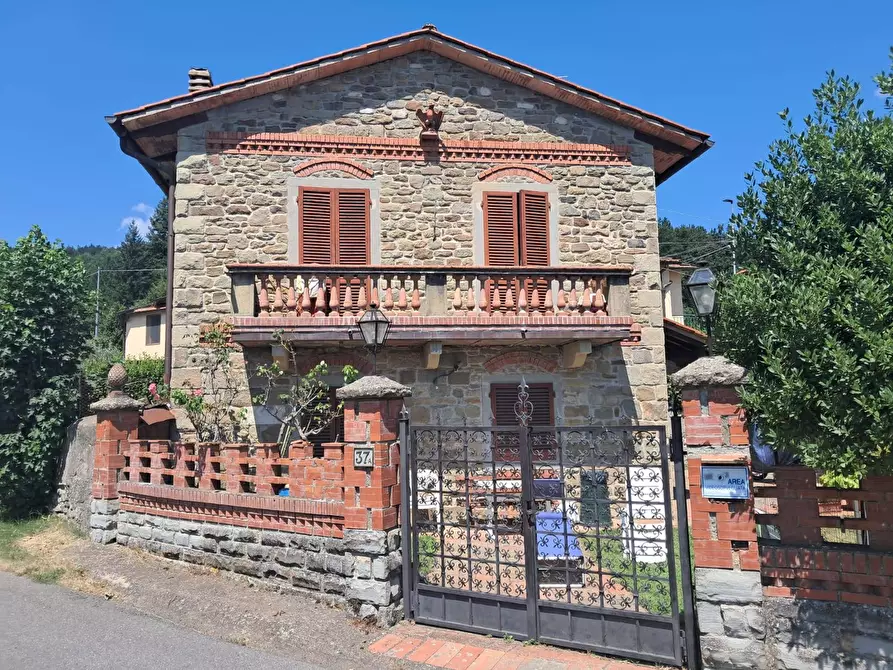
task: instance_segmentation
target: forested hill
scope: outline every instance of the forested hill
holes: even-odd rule
[[[100,341],[96,344],[121,348],[123,340],[123,322],[120,315],[123,310],[162,298],[166,292],[166,271],[168,202],[164,199],[158,203],[150,220],[148,233],[144,238],[132,222],[120,246],[88,245],[68,248],[69,253],[80,258],[85,266],[85,279],[91,290],[96,290],[96,271],[100,269]]]

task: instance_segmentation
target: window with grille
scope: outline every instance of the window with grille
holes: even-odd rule
[[[515,413],[515,404],[518,400],[518,383],[500,383],[490,385],[491,412],[494,426],[519,426],[519,420]],[[534,408],[528,426],[554,426],[554,391],[552,383],[533,383],[528,385],[529,400]],[[515,462],[519,461],[520,457],[516,448],[499,446],[507,436],[498,433],[494,435],[496,447],[493,454],[497,460]],[[533,457],[537,460],[552,460],[555,455],[552,449],[536,450]]]

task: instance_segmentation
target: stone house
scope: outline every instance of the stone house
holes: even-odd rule
[[[188,93],[107,117],[125,153],[136,158],[169,196],[171,217],[167,358],[172,386],[199,385],[202,350],[195,342],[204,326],[226,320],[239,347],[233,356],[249,384],[255,364],[282,356],[276,335],[279,330],[302,350],[302,367],[326,360],[338,386],[338,367],[349,363],[367,373],[371,368],[356,327],[356,317],[375,301],[391,318],[390,338],[377,359],[377,371],[413,388],[408,402],[413,422],[467,425],[512,422],[511,403],[522,376],[531,386],[537,423],[664,422],[667,396],[663,301],[657,227],[656,187],[710,147],[710,136],[440,33],[431,25],[408,33],[241,80],[215,85],[206,69],[191,69]],[[252,413],[258,436],[269,439],[279,427],[257,407]],[[250,406],[248,389],[236,401]]]

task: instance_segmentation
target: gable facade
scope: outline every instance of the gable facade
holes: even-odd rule
[[[484,363],[507,350],[479,345],[449,348],[440,363],[457,371],[434,384],[439,370],[426,370],[419,364],[419,349],[388,348],[379,357],[379,372],[414,386],[413,419],[488,423],[488,386],[520,380],[554,384],[556,414],[568,423],[582,419],[664,421],[667,415],[653,149],[630,129],[424,50],[296,87],[209,110],[205,121],[177,130],[174,234],[172,386],[200,383],[196,337],[203,325],[233,318],[232,282],[225,266],[234,263],[301,263],[325,233],[326,221],[342,215],[325,210],[314,219],[301,206],[308,195],[337,205],[341,192],[366,194],[365,254],[333,257],[376,265],[472,267],[486,265],[492,241],[486,203],[494,194],[521,203],[523,192],[546,206],[536,217],[537,266],[630,266],[629,314],[642,330],[634,347],[615,343],[595,348],[581,368],[565,369],[560,348],[544,345],[535,351],[559,366],[554,373],[509,366],[492,374]],[[431,105],[443,114],[439,148],[421,150],[416,112]],[[269,356],[269,349],[256,348],[234,355],[249,368]],[[523,221],[535,215],[518,210],[515,215],[523,233]],[[323,357],[332,351],[323,345],[307,356]]]

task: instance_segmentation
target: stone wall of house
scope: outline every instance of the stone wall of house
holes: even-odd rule
[[[662,347],[630,347],[615,343],[594,348],[582,368],[564,370],[560,348],[554,347],[485,347],[465,348],[445,346],[438,371],[422,369],[421,349],[402,347],[387,347],[377,358],[377,372],[413,388],[413,395],[405,400],[412,422],[417,424],[474,425],[491,425],[490,401],[488,391],[490,383],[520,382],[522,376],[528,382],[552,382],[555,392],[554,406],[557,420],[564,425],[603,424],[621,424],[633,421],[660,422],[666,418],[667,394],[662,357]],[[369,363],[361,352],[344,355],[344,350],[307,349],[304,359],[307,368],[325,360],[336,377],[343,362],[368,369]],[[261,440],[275,439],[279,426],[261,409],[256,409],[256,418]],[[246,349],[246,363],[249,371],[259,364],[270,364],[269,349]],[[253,388],[251,394],[257,394],[261,388]]]
[[[362,619],[374,621],[380,625],[392,625],[402,617],[400,531],[345,530],[343,539],[269,530],[262,530],[216,523],[207,523],[122,511],[117,514],[117,544],[143,550],[169,558],[231,571],[251,577],[263,579],[266,583],[294,588],[347,608]]]
[[[243,132],[293,132],[356,136],[417,137],[420,127],[414,111],[431,101],[446,113],[440,131],[443,139],[479,139],[532,142],[559,141],[623,144],[631,147],[631,166],[538,166],[551,174],[558,201],[558,263],[579,265],[630,264],[636,269],[630,280],[630,313],[642,326],[641,346],[594,355],[586,370],[561,371],[569,389],[585,379],[588,385],[611,385],[623,376],[631,387],[646,385],[652,390],[632,393],[635,415],[646,420],[665,420],[662,399],[666,397],[655,187],[651,147],[634,139],[632,130],[424,51],[209,112],[207,121],[180,130],[174,228],[176,232],[173,317],[173,386],[201,383],[195,345],[200,326],[231,315],[230,284],[224,265],[234,262],[284,262],[289,260],[288,180],[294,177],[294,168],[308,159],[295,156],[207,153],[206,133],[214,131]],[[430,163],[350,158],[371,171],[379,190],[381,263],[475,265],[473,184],[490,163]],[[414,361],[416,353],[400,354],[401,360]],[[450,394],[466,396],[463,390],[452,388]],[[327,178],[325,171],[309,178]]]

